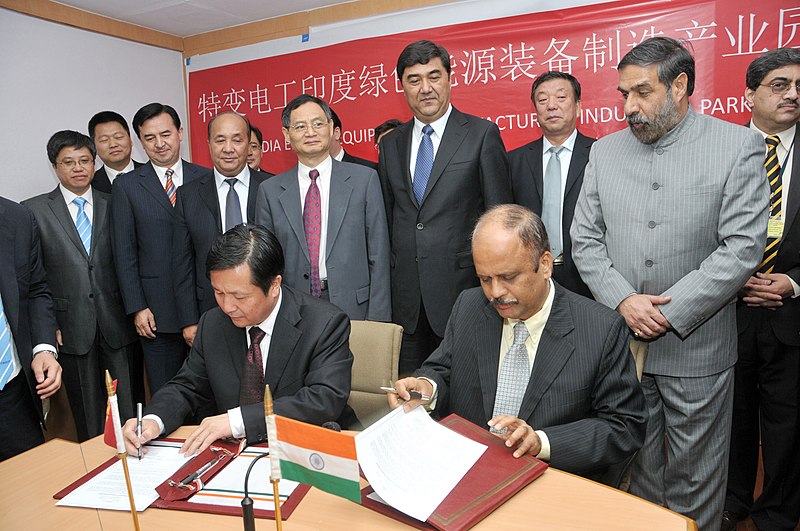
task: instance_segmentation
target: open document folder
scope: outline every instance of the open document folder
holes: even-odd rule
[[[421,406],[407,413],[400,406],[355,437],[359,463],[364,474],[371,486],[384,502],[398,510],[420,521],[426,521],[434,511],[488,448],[433,421]]]

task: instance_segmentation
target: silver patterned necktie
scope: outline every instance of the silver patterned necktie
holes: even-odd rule
[[[499,373],[493,412],[493,417],[500,415],[507,415],[518,416],[521,403],[525,393],[530,377],[530,364],[525,342],[530,335],[524,321],[520,321],[514,327],[514,337],[513,342],[503,360]],[[498,431],[491,428],[494,433],[504,433],[506,429]]]
[[[226,198],[225,223],[225,231],[237,226],[243,222],[239,197],[234,186],[237,182],[237,178],[229,178],[224,180],[229,186]]]
[[[563,253],[561,227],[561,210],[562,206],[561,191],[561,165],[559,154],[565,146],[553,146],[549,148],[550,156],[546,168],[543,185],[542,219],[548,234],[552,254],[555,259]]]

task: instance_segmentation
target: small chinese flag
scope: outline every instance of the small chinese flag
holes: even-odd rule
[[[109,402],[107,402],[106,414],[106,418],[104,430],[104,440],[105,444],[114,448],[117,448],[113,418]],[[113,382],[114,391],[116,392],[118,380],[115,379]]]

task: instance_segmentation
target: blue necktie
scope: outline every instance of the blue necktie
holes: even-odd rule
[[[564,148],[563,146],[553,146],[547,150],[551,153],[546,167],[543,184],[544,188],[543,193],[542,214],[541,218],[547,231],[553,258],[559,257],[562,253],[561,208],[562,204],[561,193],[561,165],[559,154]]]
[[[0,391],[4,388],[14,371],[14,365],[13,354],[11,348],[10,328],[3,309],[2,301],[0,298]]]
[[[76,226],[79,236],[88,255],[90,253],[91,245],[91,238],[92,226],[84,210],[86,199],[82,197],[77,197],[72,202],[77,205],[78,209],[76,220]]]
[[[418,204],[421,204],[434,162],[434,154],[431,136],[435,130],[429,125],[425,125],[422,130],[423,135],[419,145],[416,162],[413,181],[413,190],[417,200]]]

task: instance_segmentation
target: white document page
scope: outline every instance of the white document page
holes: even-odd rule
[[[426,521],[433,512],[486,450],[486,446],[471,440],[433,421],[421,406],[406,414],[400,406],[355,437],[359,464],[372,487],[385,502],[396,509],[420,521]]]
[[[213,478],[205,484],[202,490],[188,499],[189,503],[199,503],[226,506],[241,507],[241,501],[244,496],[244,481],[247,470],[257,456],[264,454],[269,454],[269,449],[261,447],[248,447]],[[248,492],[255,509],[274,510],[273,488],[269,479],[270,473],[270,462],[268,456],[258,460],[251,471],[248,486]],[[299,484],[290,480],[282,479],[278,482],[280,503],[284,503]]]
[[[148,445],[148,450],[140,462],[136,457],[127,456],[127,461],[130,474],[136,509],[139,512],[143,511],[159,497],[155,488],[166,480],[189,459],[178,453],[182,443],[159,441]],[[130,506],[122,464],[119,460],[108,468],[58,501],[57,505],[128,511]]]

